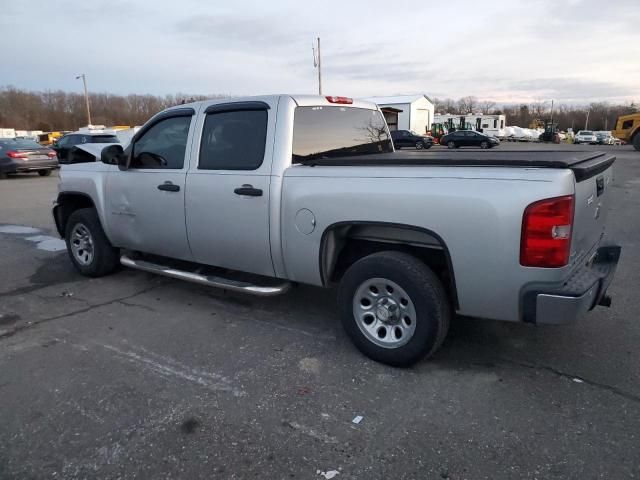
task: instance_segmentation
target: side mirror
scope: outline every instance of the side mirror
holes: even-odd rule
[[[112,165],[116,165],[122,170],[126,170],[128,167],[128,159],[124,152],[124,150],[121,145],[111,145],[104,148],[101,153],[101,161],[106,164]]]

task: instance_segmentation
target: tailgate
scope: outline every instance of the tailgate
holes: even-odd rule
[[[608,207],[611,195],[613,169],[612,165],[615,157],[606,156],[590,160],[586,162],[572,166],[576,179],[575,188],[575,206],[573,236],[571,254],[571,263],[581,263],[585,256],[594,250],[604,234]]]

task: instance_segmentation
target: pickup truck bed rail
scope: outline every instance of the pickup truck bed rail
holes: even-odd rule
[[[317,158],[299,163],[311,166],[445,166],[517,167],[568,169],[573,171],[577,182],[585,180],[606,170],[615,160],[616,156],[602,152],[574,151],[550,151],[546,150],[526,151],[480,151],[463,152],[444,151],[438,152],[398,152],[382,154],[372,154],[335,158]]]

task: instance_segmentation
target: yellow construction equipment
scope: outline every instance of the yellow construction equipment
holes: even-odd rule
[[[637,151],[640,151],[640,112],[631,114],[618,117],[616,121],[615,128],[612,132],[613,136],[628,143],[632,144]]]

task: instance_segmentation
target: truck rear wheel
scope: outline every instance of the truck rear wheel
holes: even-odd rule
[[[354,263],[344,275],[339,286],[338,301],[343,327],[357,348],[369,358],[392,366],[405,367],[433,354],[441,345],[448,331],[451,312],[447,295],[439,279],[423,262],[404,252],[386,251],[370,255]]]
[[[640,132],[638,132],[634,137],[632,143],[635,149],[635,150],[640,151]]]
[[[65,237],[68,253],[74,266],[81,274],[91,277],[98,277],[106,275],[114,271],[119,265],[119,259],[118,250],[111,245],[102,228],[97,212],[92,208],[83,208],[72,213],[67,222],[65,232]]]

